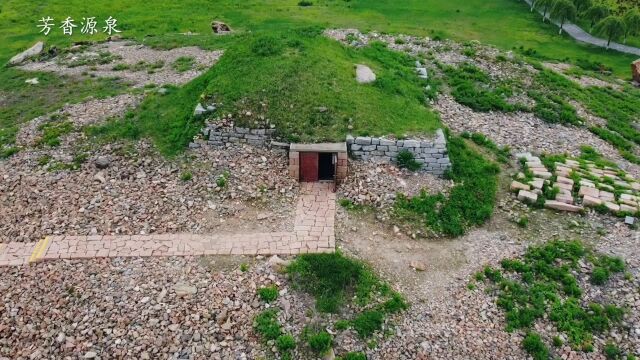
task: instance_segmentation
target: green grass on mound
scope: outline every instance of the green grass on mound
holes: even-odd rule
[[[425,106],[424,87],[427,81],[417,77],[414,72],[414,61],[411,57],[388,49],[381,43],[376,43],[361,49],[346,47],[321,35],[321,30],[317,28],[305,28],[279,35],[263,35],[249,36],[228,49],[224,56],[211,72],[211,81],[206,91],[206,96],[213,96],[216,103],[221,103],[221,113],[227,113],[235,110],[250,111],[255,116],[262,115],[271,120],[280,133],[292,141],[343,141],[351,118],[355,134],[366,135],[428,133],[440,126],[437,116]],[[365,64],[372,68],[378,78],[371,84],[358,84],[355,79],[355,64]]]

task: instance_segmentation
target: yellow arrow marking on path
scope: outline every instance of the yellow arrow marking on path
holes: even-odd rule
[[[29,263],[31,263],[37,261],[42,258],[47,248],[48,242],[49,244],[50,239],[49,237],[45,237],[45,238],[39,241],[36,245],[29,259]]]

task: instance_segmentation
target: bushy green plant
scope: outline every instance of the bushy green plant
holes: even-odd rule
[[[274,309],[268,309],[259,314],[256,318],[254,323],[254,327],[259,334],[263,336],[267,340],[276,340],[282,333],[280,324],[277,320],[277,311]]]
[[[185,182],[191,180],[193,177],[192,173],[190,171],[186,171],[182,173],[180,179]]]
[[[350,324],[349,321],[345,320],[339,320],[335,322],[334,326],[336,330],[344,330],[348,329]]]
[[[312,6],[313,4],[313,2],[305,0],[301,0],[303,1],[299,1],[298,4],[299,6],[304,7]]]
[[[562,339],[558,336],[554,336],[552,340],[554,346],[557,347],[561,347],[564,343]]]
[[[422,168],[421,164],[415,160],[415,157],[413,153],[407,150],[403,150],[398,153],[396,160],[398,167],[407,169],[411,171],[416,171]]]
[[[331,349],[333,342],[332,336],[328,333],[325,330],[316,334],[309,336],[308,341],[309,347],[315,352],[322,355],[327,353]]]
[[[277,299],[279,292],[278,293],[278,289],[275,285],[271,285],[258,289],[258,294],[260,298],[264,301],[268,303],[273,301]]]
[[[590,282],[595,285],[602,285],[608,281],[610,276],[610,274],[609,270],[603,267],[595,267],[592,272],[592,273],[590,277]]]
[[[8,158],[12,156],[17,153],[18,153],[19,149],[17,147],[13,146],[9,147],[6,147],[0,148],[0,159],[3,159]]]
[[[549,356],[549,351],[539,335],[534,332],[528,332],[522,342],[523,349],[532,356],[534,360],[548,360]]]
[[[295,348],[296,347],[296,343],[295,339],[292,335],[288,334],[284,334],[277,337],[276,342],[276,347],[277,347],[279,351],[284,352],[289,351]]]
[[[380,311],[373,310],[369,311],[365,311],[358,315],[352,322],[353,329],[363,338],[370,337],[376,331],[381,329],[384,321],[384,314]]]
[[[222,174],[218,175],[218,176],[216,179],[216,185],[220,188],[225,188],[227,185],[230,174],[228,171],[224,171]]]
[[[614,344],[610,342],[609,342],[605,344],[604,349],[603,351],[607,359],[611,360],[615,360],[622,359],[622,351]]]

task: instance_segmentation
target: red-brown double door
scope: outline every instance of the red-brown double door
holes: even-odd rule
[[[303,182],[314,182],[318,181],[318,176],[319,154],[316,152],[301,152],[300,155],[300,180]]]

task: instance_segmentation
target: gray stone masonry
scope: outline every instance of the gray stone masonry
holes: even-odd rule
[[[442,130],[438,128],[436,135],[433,139],[413,139],[395,140],[382,138],[360,137],[354,138],[348,135],[347,142],[349,152],[353,158],[366,161],[371,161],[379,163],[395,163],[398,153],[404,150],[408,151],[414,154],[415,160],[423,165],[423,171],[436,175],[443,175],[451,166],[447,149],[446,138]]]
[[[238,127],[228,128],[220,128],[213,124],[201,130],[209,145],[218,146],[226,146],[227,143],[245,143],[257,146],[265,146],[270,144],[274,133],[276,129],[253,129]]]

